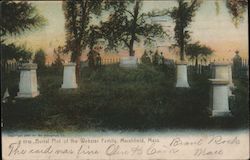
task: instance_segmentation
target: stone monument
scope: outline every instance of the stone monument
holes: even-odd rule
[[[176,63],[177,67],[177,78],[176,87],[179,88],[188,88],[190,87],[188,82],[187,73],[187,62],[183,61],[179,62]]]
[[[128,56],[130,57],[122,57],[120,58],[120,62],[119,66],[123,68],[137,68],[137,57],[133,56]]]
[[[76,64],[74,63],[65,63],[64,66],[63,79],[63,83],[61,87],[63,89],[73,89],[78,87],[76,83],[76,76],[75,72]]]
[[[229,109],[228,89],[228,87],[229,81],[224,79],[210,79],[211,85],[212,85],[211,88],[210,101],[209,106],[212,117],[225,116],[230,116],[231,114],[230,110]]]
[[[232,90],[234,87],[232,76],[232,65],[229,63],[215,63],[213,64],[214,72],[213,78],[216,79],[223,79],[228,81],[229,82],[228,85],[228,95],[231,96],[232,96]]]
[[[20,77],[19,88],[19,92],[17,94],[17,98],[30,98],[38,96],[39,94],[37,83],[37,73],[36,75],[37,64],[31,63],[25,63],[21,65],[20,70],[21,70]]]

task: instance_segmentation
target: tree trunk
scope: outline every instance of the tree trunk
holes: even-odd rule
[[[71,58],[71,62],[75,62],[76,64],[76,68],[75,72],[76,76],[76,82],[79,83],[80,77],[80,60],[81,56],[79,47],[77,47],[74,52],[73,54],[72,52]]]
[[[139,3],[141,3],[137,0],[134,8],[134,15],[133,22],[131,28],[131,39],[129,45],[129,56],[135,56],[135,54],[133,48],[134,46],[134,42],[136,38],[136,34],[137,20],[139,12]]]
[[[195,59],[195,68],[197,74],[199,72],[198,63],[198,56],[196,56]]]
[[[134,52],[133,47],[134,39],[133,41],[131,37],[129,49],[129,56],[134,56]]]
[[[195,65],[197,69],[198,63],[198,56],[196,56],[195,59]]]
[[[180,49],[180,60],[182,61],[186,60],[184,58],[184,46],[181,46]]]
[[[80,79],[80,61],[81,55],[79,55],[78,57],[77,55],[76,64],[76,81],[79,85]]]

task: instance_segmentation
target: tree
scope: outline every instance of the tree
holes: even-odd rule
[[[38,65],[38,69],[40,70],[45,68],[46,59],[46,55],[44,51],[41,49],[40,49],[36,52],[33,62],[36,63]]]
[[[1,51],[1,58],[4,63],[8,60],[12,60],[15,59],[17,61],[24,60],[22,61],[27,61],[31,59],[32,52],[26,49],[25,46],[16,46],[12,43],[13,44],[7,44],[9,45],[3,44],[0,45]]]
[[[243,20],[244,18],[243,14],[245,13],[248,6],[248,0],[227,0],[226,3],[226,7],[228,8],[229,12],[232,17],[233,22],[236,27],[237,27],[239,22]]]
[[[111,1],[109,5],[113,7],[113,13],[109,15],[108,21],[101,23],[101,32],[104,38],[108,40],[108,49],[116,49],[121,46],[125,47],[129,49],[129,56],[134,56],[135,52],[134,51],[134,46],[135,42],[140,42],[141,39],[144,38],[146,43],[152,41],[156,37],[163,37],[167,34],[163,30],[162,26],[158,24],[152,24],[146,21],[146,19],[153,15],[142,13],[142,1],[140,0],[121,1]]]
[[[77,81],[79,81],[80,71],[80,57],[82,52],[86,47],[88,43],[87,38],[88,40],[89,34],[89,30],[90,18],[91,20],[93,14],[99,15],[101,12],[102,5],[102,0],[97,0],[93,1],[85,0],[74,1],[68,0],[70,1],[63,1],[63,8],[66,21],[65,23],[66,33],[66,47],[67,51],[71,52],[71,60],[72,62],[76,62],[76,73]]]
[[[61,55],[65,54],[65,48],[63,46],[59,46],[55,49],[54,50],[53,52],[55,56],[55,59],[52,64],[53,67],[60,68],[63,66],[63,58],[62,60]]]
[[[46,24],[46,19],[38,13],[35,7],[31,4],[27,2],[17,2],[7,1],[3,0],[5,1],[1,1],[1,12],[0,31],[0,36],[2,37],[8,35],[15,35],[23,33],[24,31],[43,26]],[[2,41],[3,43],[3,38]]]
[[[160,56],[158,52],[158,51],[157,49],[152,57],[152,62],[154,65],[158,65],[160,61]]]
[[[211,55],[213,52],[213,50],[207,46],[205,45],[201,45],[200,42],[197,42],[189,44],[186,46],[186,55],[190,57],[191,60],[195,60],[195,65],[197,68],[198,64],[198,59],[200,58],[204,60],[206,60],[207,56]]]
[[[1,8],[0,34],[1,38],[0,42],[1,44],[1,58],[2,58],[4,62],[8,60],[14,59],[17,61],[21,60],[26,61],[30,60],[31,58],[32,53],[23,46],[16,46],[12,43],[13,44],[4,44],[4,37],[10,35],[17,35],[29,30],[43,26],[46,24],[46,20],[42,15],[38,14],[36,9],[34,6],[27,2],[21,2],[5,1],[5,0],[0,2]]]
[[[174,7],[170,12],[170,15],[173,20],[174,20],[175,24],[174,31],[175,33],[174,38],[176,41],[176,46],[178,46],[180,50],[180,60],[183,61],[185,56],[184,50],[185,52],[185,46],[189,40],[190,39],[190,35],[188,30],[187,29],[187,28],[190,24],[192,22],[192,18],[195,16],[195,12],[196,12],[200,5],[200,1],[196,0],[193,0],[190,2],[183,0],[177,0],[178,4],[178,7]]]

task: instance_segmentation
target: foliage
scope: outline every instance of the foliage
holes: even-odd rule
[[[92,49],[92,50],[89,51],[88,56],[88,65],[90,68],[94,68],[94,69],[101,66],[101,58],[100,53],[99,53],[96,51]]]
[[[144,53],[141,58],[141,62],[144,64],[151,64],[155,65],[164,64],[164,61],[165,59],[162,52],[159,54],[157,49],[153,55],[153,52],[150,50],[148,54],[146,50],[145,49]]]
[[[71,60],[76,62],[77,57],[80,56],[82,50],[87,46],[87,42],[86,41],[88,37],[88,32],[90,20],[92,17],[92,13],[99,13],[101,5],[101,0],[95,1],[85,1],[81,0],[83,1],[64,1],[63,4],[63,8],[66,21],[65,25],[66,31],[66,49],[72,52]]]
[[[144,53],[141,58],[141,63],[144,64],[151,64],[152,63],[151,60],[150,55],[148,54],[146,50],[145,49]]]
[[[100,30],[104,38],[108,40],[108,49],[113,49],[117,50],[121,46],[129,49],[129,55],[134,57],[134,44],[135,42],[139,43],[143,37],[145,40],[145,42],[153,41],[155,37],[159,37],[163,38],[166,34],[163,30],[162,26],[158,24],[154,24],[148,23],[147,18],[149,18],[148,14],[142,13],[142,4],[143,4],[141,0],[131,0],[129,1],[113,1],[109,2],[110,8],[113,8],[113,13],[109,15],[109,19],[105,22],[101,22],[101,26]]]
[[[36,28],[42,26],[46,24],[46,21],[44,17],[39,14],[38,13],[36,9],[31,3],[25,2],[21,2],[5,1],[5,0],[1,2],[1,18],[0,25],[1,37],[3,36],[16,34],[20,34],[27,30],[31,30],[32,28]]]
[[[13,44],[9,44],[7,45],[2,43],[0,47],[1,49],[1,57],[3,61],[11,60],[15,59],[17,61],[24,60],[22,61],[27,61],[31,59],[32,52],[26,49],[25,46],[16,46],[12,43]]]
[[[89,29],[89,33],[87,34],[89,34],[88,38],[87,42],[88,40],[88,46],[90,50],[93,50],[95,45],[98,43],[98,39],[102,38],[102,34],[100,32],[100,27],[93,25],[91,25]]]
[[[38,68],[38,70],[44,69],[45,67],[46,60],[46,56],[45,52],[41,49],[39,49],[35,54],[33,62],[37,64]]]
[[[190,38],[190,34],[187,28],[190,24],[192,21],[196,11],[197,11],[200,5],[200,1],[198,0],[194,0],[190,2],[183,0],[177,0],[178,2],[178,7],[174,7],[170,12],[170,15],[173,20],[174,20],[175,24],[174,30],[175,34],[174,39],[175,37],[176,43],[176,44],[180,49],[180,60],[184,60],[184,56],[185,46],[188,42]]]
[[[64,61],[61,57],[65,52],[65,48],[61,46],[59,46],[55,49],[54,50],[53,52],[55,56],[55,59],[53,63],[52,64],[53,67],[58,68],[62,68],[63,64],[63,60]]]
[[[249,89],[248,91],[249,85],[249,81],[248,77],[243,78],[239,79],[238,79],[235,84],[236,84],[236,88],[233,92],[235,96],[234,98],[233,96],[233,105],[231,105],[231,110],[234,116],[239,119],[239,120],[243,122],[248,122],[249,124],[249,107],[245,107],[248,106],[249,106],[249,99],[246,97],[249,97]]]
[[[233,22],[235,25],[237,27],[240,21],[244,20],[244,16],[242,15],[246,12],[248,5],[248,0],[227,0],[226,3],[226,7],[227,7],[229,12],[232,17]]]
[[[195,60],[195,65],[198,66],[198,59],[201,58],[201,59],[205,60],[207,59],[205,58],[213,53],[213,50],[205,45],[201,45],[200,42],[194,42],[196,43],[187,44],[186,49],[185,47],[186,51],[186,55],[190,57],[191,60]]]
[[[76,72],[77,80],[79,79],[80,71],[80,57],[82,52],[86,47],[88,43],[89,35],[89,27],[90,21],[93,15],[94,14],[99,15],[101,10],[101,8],[102,0],[89,1],[87,0],[81,0],[79,1],[64,1],[63,4],[63,9],[66,21],[65,20],[66,36],[66,49],[71,52],[71,60],[72,62],[76,62]]]

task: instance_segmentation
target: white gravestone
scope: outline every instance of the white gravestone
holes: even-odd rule
[[[75,72],[76,64],[74,63],[67,63],[65,64],[64,65],[63,79],[63,83],[61,87],[63,89],[73,89],[78,87],[76,83],[76,76]]]
[[[182,62],[178,62],[176,63],[177,67],[177,78],[176,87],[179,88],[188,88],[190,87],[188,82],[187,73],[187,63],[183,61]]]
[[[228,85],[229,81],[224,79],[210,79],[211,85],[210,99],[210,103],[209,105],[211,110],[212,116],[212,117],[225,116],[230,116],[231,114],[230,110],[229,109],[228,91]]]
[[[228,89],[228,95],[231,96],[232,96],[232,91],[231,91],[234,87],[232,76],[232,71],[231,64],[227,63],[215,63],[213,64],[214,68],[214,74],[213,78],[216,79],[222,79],[227,80],[229,81],[228,86],[229,86]]]
[[[26,64],[22,64],[22,66],[20,68],[21,72],[20,74],[19,91],[17,95],[17,98],[30,98],[38,96],[39,94],[37,83],[37,73],[36,75],[37,64],[31,63],[24,63]]]
[[[121,57],[120,60],[120,65],[119,66],[123,68],[137,68],[137,57],[133,56],[128,56],[130,57]]]

